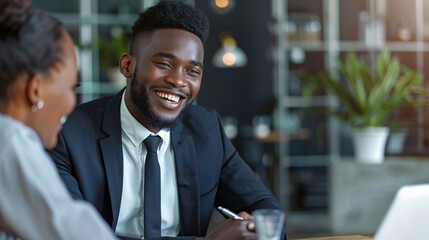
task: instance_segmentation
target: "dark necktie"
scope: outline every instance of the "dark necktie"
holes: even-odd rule
[[[161,189],[160,169],[158,161],[157,153],[157,149],[160,141],[161,140],[159,136],[148,136],[144,141],[147,150],[147,154],[145,162],[145,169],[144,192],[144,239],[158,238],[161,237],[161,208],[160,204],[161,200],[161,194],[160,187]]]

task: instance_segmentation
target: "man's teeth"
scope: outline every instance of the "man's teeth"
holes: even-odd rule
[[[180,98],[179,96],[174,95],[162,92],[156,92],[157,95],[162,98],[166,99],[170,101],[177,102],[175,103],[179,102]]]

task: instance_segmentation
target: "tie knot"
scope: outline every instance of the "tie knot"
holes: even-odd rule
[[[155,136],[151,135],[152,136],[147,137],[144,141],[145,146],[148,152],[156,153],[157,151],[157,149],[161,139],[159,136]]]

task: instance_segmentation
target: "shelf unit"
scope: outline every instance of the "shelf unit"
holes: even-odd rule
[[[383,46],[367,46],[365,42],[361,41],[338,41],[338,51],[380,51],[387,47],[390,51],[395,52],[429,52],[429,43],[423,42],[418,42],[414,41],[406,42],[396,41],[388,42]],[[289,47],[299,47],[308,51],[325,51],[326,47],[326,44],[322,42],[308,41],[289,41],[288,44]]]
[[[340,103],[331,96],[316,96],[311,99],[295,94],[291,94],[290,86],[293,69],[299,68],[300,64],[292,63],[289,55],[291,49],[297,48],[309,55],[313,53],[322,55],[323,64],[320,70],[325,69],[338,79],[340,78],[338,71],[338,59],[344,56],[346,52],[351,51],[366,53],[369,64],[374,65],[378,52],[387,47],[394,55],[411,54],[414,67],[424,79],[425,75],[424,67],[425,59],[425,54],[429,53],[429,43],[424,40],[424,10],[428,11],[429,4],[425,4],[423,0],[412,0],[412,18],[414,22],[413,35],[411,41],[400,41],[393,38],[387,33],[387,25],[389,21],[386,9],[399,2],[395,0],[373,0],[351,1],[329,0],[316,1],[308,0],[271,0],[272,7],[271,11],[274,21],[271,27],[274,38],[273,62],[274,82],[273,94],[277,100],[277,122],[286,121],[291,112],[302,109],[309,111],[315,108],[323,109],[338,108]],[[292,150],[288,131],[278,126],[275,130],[280,133],[280,142],[277,147],[279,159],[277,194],[284,209],[289,212],[295,211],[290,205],[294,200],[293,192],[294,187],[292,170],[300,169],[325,167],[327,174],[329,165],[340,160],[344,150],[344,138],[343,134],[346,127],[338,120],[326,114],[325,126],[326,130],[325,140],[327,141],[325,154],[294,155]],[[347,4],[357,4],[364,2],[367,11],[372,19],[382,18],[386,38],[382,39],[384,43],[368,45],[364,40],[346,38],[341,34],[345,27],[340,24],[345,20],[341,13]],[[314,10],[314,5],[321,5],[317,12],[311,14],[319,14],[321,25],[321,32],[322,38],[318,41],[309,41],[289,40],[287,34],[290,27],[288,20],[291,13],[290,4],[300,4],[302,11],[302,6],[306,4],[309,8]],[[420,108],[416,115],[415,123],[416,129],[415,150],[416,154],[423,154],[425,133],[424,131],[425,113],[424,108]],[[350,21],[359,21],[359,17]],[[352,11],[359,11],[358,6]],[[357,29],[350,29],[350,31],[357,31]],[[424,86],[429,85],[425,81]]]

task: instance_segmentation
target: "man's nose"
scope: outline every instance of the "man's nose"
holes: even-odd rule
[[[186,86],[187,84],[187,82],[185,74],[182,70],[176,70],[172,72],[167,76],[166,81],[167,82],[174,86],[176,88],[181,88]]]

